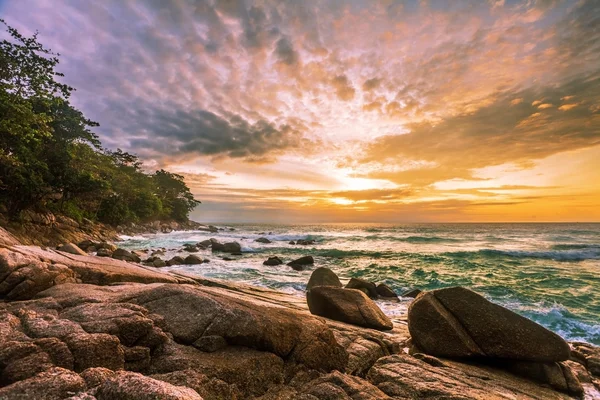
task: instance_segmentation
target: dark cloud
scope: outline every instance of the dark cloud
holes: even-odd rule
[[[297,63],[299,57],[297,52],[295,51],[291,42],[288,37],[282,37],[277,41],[276,46],[274,51],[279,61],[283,63],[288,65],[292,65]]]
[[[346,75],[339,75],[334,78],[331,81],[332,86],[336,89],[336,94],[341,100],[348,101],[353,99],[355,95],[355,90],[350,81]]]
[[[220,116],[212,112],[204,110],[198,110],[187,112],[180,110],[169,111],[157,109],[151,111],[143,110],[136,114],[138,132],[152,132],[151,136],[132,140],[130,146],[139,152],[153,152],[171,156],[184,155],[241,158],[251,161],[266,161],[273,158],[268,156],[280,154],[284,150],[308,144],[303,138],[303,133],[288,125],[276,125],[261,119],[252,123],[237,115]]]
[[[364,91],[370,91],[379,87],[382,81],[381,79],[377,78],[372,78],[367,80],[363,83],[363,87],[362,87]]]

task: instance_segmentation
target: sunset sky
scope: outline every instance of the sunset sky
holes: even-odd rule
[[[447,1],[345,0],[150,0],[0,0],[0,17],[26,35],[40,30],[40,41],[61,54],[59,69],[76,89],[72,102],[100,126],[96,131],[107,148],[120,148],[140,155],[149,168],[164,168],[182,174],[202,204],[191,217],[203,222],[357,222],[600,221],[600,1],[534,0]]]

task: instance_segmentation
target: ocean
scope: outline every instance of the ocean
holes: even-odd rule
[[[184,243],[195,243],[213,237],[221,242],[236,241],[242,245],[243,256],[233,256],[234,261],[224,261],[221,254],[202,249],[198,254],[211,260],[207,264],[171,266],[163,269],[178,271],[276,289],[298,296],[304,296],[304,291],[312,270],[319,266],[329,267],[344,281],[354,277],[387,284],[399,294],[413,288],[428,290],[453,286],[462,286],[474,290],[489,299],[537,322],[569,340],[585,341],[600,346],[600,224],[499,224],[410,224],[396,225],[366,224],[275,225],[241,224],[222,225],[226,230],[215,233],[192,231],[129,237],[124,235],[120,246],[131,249],[168,248],[164,260],[176,256]],[[270,256],[278,256],[286,262],[304,255],[313,255],[316,267],[299,272],[284,264],[279,266],[265,266],[261,263]],[[404,318],[411,299],[403,299],[399,302],[378,301],[379,305],[390,318]],[[307,246],[290,245],[289,240],[314,239],[316,244]],[[267,237],[273,243],[265,244],[254,241],[260,237]]]

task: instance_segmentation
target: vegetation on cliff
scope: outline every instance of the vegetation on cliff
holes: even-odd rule
[[[160,219],[187,220],[189,212],[198,204],[181,176],[162,170],[151,173],[145,172],[140,161],[136,156],[120,150],[112,151],[103,148],[97,136],[91,129],[99,124],[88,119],[68,101],[75,89],[58,81],[62,74],[56,71],[60,56],[38,42],[37,34],[27,38],[1,20],[12,39],[0,42],[0,207],[13,219],[18,219],[24,210],[41,210],[66,215],[80,222],[84,218],[114,225],[124,223]]]

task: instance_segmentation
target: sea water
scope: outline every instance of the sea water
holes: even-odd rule
[[[395,225],[354,224],[318,225],[265,225],[236,224],[224,226],[225,230],[215,233],[192,231],[130,237],[124,236],[121,246],[132,249],[168,248],[165,258],[188,254],[178,252],[184,243],[195,243],[213,237],[221,242],[236,241],[241,244],[244,254],[233,261],[221,260],[222,254],[202,250],[197,254],[210,259],[207,264],[171,266],[166,269],[271,288],[302,296],[313,268],[297,272],[287,265],[265,266],[261,263],[270,256],[279,256],[286,262],[304,255],[313,255],[316,265],[330,268],[344,281],[354,277],[387,284],[398,293],[414,288],[428,290],[453,286],[463,286],[476,291],[489,299],[537,322],[569,340],[578,340],[600,345],[600,224],[417,224]],[[411,298],[396,302],[378,301],[380,306],[390,318],[404,318]],[[307,246],[288,244],[299,239],[313,239],[316,244]],[[267,237],[273,243],[265,244],[254,241],[260,237]]]

